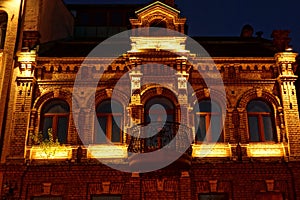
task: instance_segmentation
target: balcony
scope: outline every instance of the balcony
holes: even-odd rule
[[[186,126],[182,125],[178,123],[170,122],[163,123],[159,122],[155,122],[150,124],[143,124],[137,125],[129,129],[130,135],[128,138],[128,142],[129,162],[130,167],[138,170],[140,166],[145,166],[150,165],[157,163],[170,163],[169,167],[174,167],[183,169],[187,169],[191,166],[192,154],[192,149],[190,145],[192,142],[192,134],[191,129]],[[146,154],[151,152],[156,154]]]

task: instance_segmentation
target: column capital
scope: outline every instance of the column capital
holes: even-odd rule
[[[296,62],[296,58],[298,55],[297,53],[291,52],[279,52],[281,53],[276,53],[275,55],[276,63],[294,63]]]

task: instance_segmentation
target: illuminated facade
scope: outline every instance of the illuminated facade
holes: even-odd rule
[[[155,2],[148,5],[120,7],[112,6],[108,9],[98,7],[69,5],[68,10],[61,0],[5,0],[0,3],[0,119],[1,135],[0,196],[4,199],[66,199],[70,200],[127,199],[284,199],[300,199],[300,127],[295,82],[297,78],[295,74],[297,54],[288,50],[288,36],[286,31],[273,31],[273,41],[253,37],[251,27],[245,25],[241,37],[223,38],[209,38],[195,37],[194,39],[206,49],[214,61],[215,66],[206,66],[208,58],[196,56],[186,43],[186,37],[142,37],[138,34],[131,38],[131,49],[123,54],[104,71],[105,76],[98,84],[95,96],[91,95],[88,101],[79,110],[72,103],[72,94],[78,91],[78,98],[73,103],[82,104],[81,95],[86,97],[85,90],[73,91],[76,75],[87,54],[103,39],[126,29],[148,27],[158,27],[186,33],[186,20],[175,6],[173,1]],[[142,153],[151,152],[161,148],[167,136],[173,140],[172,130],[178,130],[178,124],[183,124],[185,128],[179,129],[187,135],[193,135],[193,144],[183,155],[168,167],[150,173],[126,173],[112,169],[96,160],[105,159],[117,164],[134,167],[140,162],[140,157],[128,156],[128,151]],[[148,125],[150,112],[159,123],[161,112],[150,108],[159,103],[165,110],[167,122],[164,126],[169,131],[163,131],[149,139],[140,140],[129,136],[128,132],[135,133],[137,124]],[[81,78],[88,81],[100,74],[109,57],[93,57]],[[157,77],[165,83],[176,80],[171,89],[155,84],[143,84],[145,71],[137,66],[150,63],[149,70],[154,70]],[[211,82],[215,84],[214,75],[216,71],[221,74],[225,89],[224,94],[207,86],[200,73],[211,72]],[[115,144],[114,150],[99,137],[97,129],[89,121],[98,122],[109,140]],[[133,70],[124,81],[124,87],[114,92],[114,86],[128,70]],[[164,68],[152,66],[153,61],[168,66],[177,72]],[[128,85],[134,92],[129,98],[124,92]],[[84,135],[80,137],[75,127],[79,124]],[[192,86],[194,92],[188,93],[187,82]],[[214,137],[217,131],[221,132],[220,137]],[[153,130],[157,129],[155,123],[151,123]],[[208,109],[212,104],[217,109]],[[149,163],[158,161],[154,157]],[[97,115],[93,119],[93,109]],[[186,58],[192,56],[192,62]],[[210,127],[210,121],[216,122]]]

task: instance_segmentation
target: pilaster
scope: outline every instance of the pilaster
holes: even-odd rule
[[[26,144],[28,135],[32,128],[29,121],[32,121],[32,114],[31,110],[32,102],[32,96],[36,81],[34,75],[34,70],[36,58],[36,54],[35,50],[30,52],[22,52],[18,54],[18,62],[19,72],[16,79],[16,85],[17,83],[15,98],[16,105],[14,111],[14,118],[10,140],[9,155],[6,161],[13,163],[21,163],[24,161]]]
[[[284,124],[285,128],[289,146],[289,152],[290,160],[300,160],[300,137],[299,139],[300,130],[299,117],[297,100],[296,93],[295,82],[297,78],[293,71],[293,67],[296,61],[297,54],[292,52],[282,52],[276,54],[275,57],[277,65],[279,68],[280,76],[279,74],[278,80],[280,87],[281,97],[282,101]]]

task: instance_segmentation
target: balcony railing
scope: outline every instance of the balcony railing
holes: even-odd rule
[[[192,149],[190,145],[192,142],[192,133],[190,128],[184,125],[178,123],[172,122],[167,122],[163,123],[159,122],[153,122],[148,124],[140,124],[133,127],[129,129],[130,135],[128,138],[128,151],[134,153],[146,153],[156,151],[163,148],[166,149],[182,153],[186,153],[190,156],[192,153]]]

